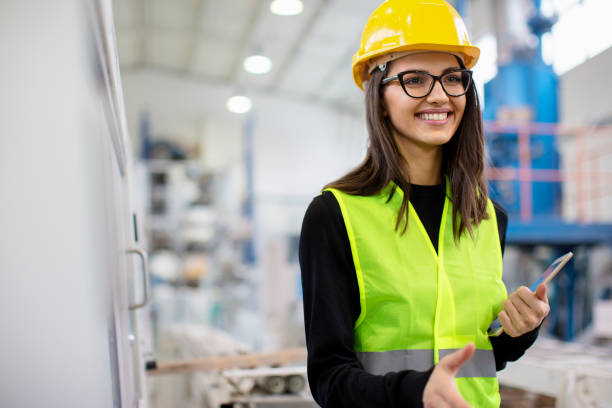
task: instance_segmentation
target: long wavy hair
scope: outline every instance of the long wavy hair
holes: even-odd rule
[[[328,184],[325,188],[335,188],[349,194],[368,196],[377,194],[392,181],[396,184],[388,197],[389,202],[398,187],[404,192],[403,199],[397,215],[395,230],[399,230],[403,223],[402,234],[406,231],[409,211],[410,183],[410,176],[407,172],[407,160],[402,154],[394,136],[393,129],[389,116],[384,114],[381,82],[386,73],[376,69],[372,74],[365,93],[366,117],[369,140],[366,156],[362,163],[341,178]],[[484,137],[481,112],[476,87],[472,83],[466,95],[466,105],[462,119],[453,137],[443,147],[441,172],[448,177],[450,182],[450,199],[453,204],[453,233],[456,241],[466,229],[472,237],[472,226],[476,226],[484,219],[488,219],[487,208],[488,191],[484,172]],[[457,58],[461,67],[465,68],[463,62]]]

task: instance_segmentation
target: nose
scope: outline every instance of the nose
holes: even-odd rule
[[[427,97],[427,102],[434,104],[442,104],[448,102],[449,98],[444,90],[440,81],[435,79],[434,86],[431,92]]]

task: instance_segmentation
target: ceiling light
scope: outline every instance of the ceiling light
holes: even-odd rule
[[[303,10],[303,3],[299,0],[274,0],[270,5],[270,9],[272,13],[279,15],[287,16],[300,14]]]
[[[246,58],[243,63],[243,67],[247,72],[255,74],[263,74],[268,73],[271,69],[272,64],[270,58],[260,55],[254,55]]]
[[[226,103],[226,107],[230,112],[240,114],[248,112],[251,110],[252,104],[251,100],[245,96],[233,96],[228,99]]]

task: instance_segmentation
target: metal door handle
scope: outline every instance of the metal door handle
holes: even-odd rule
[[[143,250],[139,248],[131,248],[126,250],[127,253],[136,254],[141,258],[142,262],[142,267],[144,290],[144,298],[142,302],[134,304],[130,304],[129,307],[130,310],[134,310],[146,306],[150,299],[149,271],[148,268],[148,260],[147,253]]]

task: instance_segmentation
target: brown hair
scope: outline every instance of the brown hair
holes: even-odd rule
[[[476,88],[473,83],[466,94],[466,104],[462,120],[450,141],[443,146],[442,173],[449,177],[451,198],[453,205],[453,232],[456,240],[466,229],[472,236],[472,224],[476,226],[484,219],[488,218],[487,209],[487,186],[484,174],[484,138],[481,112]],[[385,73],[377,69],[371,75],[365,94],[367,128],[369,136],[369,143],[365,159],[354,169],[339,179],[325,186],[351,194],[367,196],[377,194],[392,181],[404,192],[402,203],[398,212],[395,229],[398,230],[404,219],[403,234],[407,228],[408,206],[410,191],[410,179],[402,169],[406,167],[406,159],[402,154],[395,140],[389,117],[384,115],[382,104],[382,91],[380,85]],[[396,187],[391,190],[388,201],[393,197]],[[463,62],[457,58],[463,69]]]

